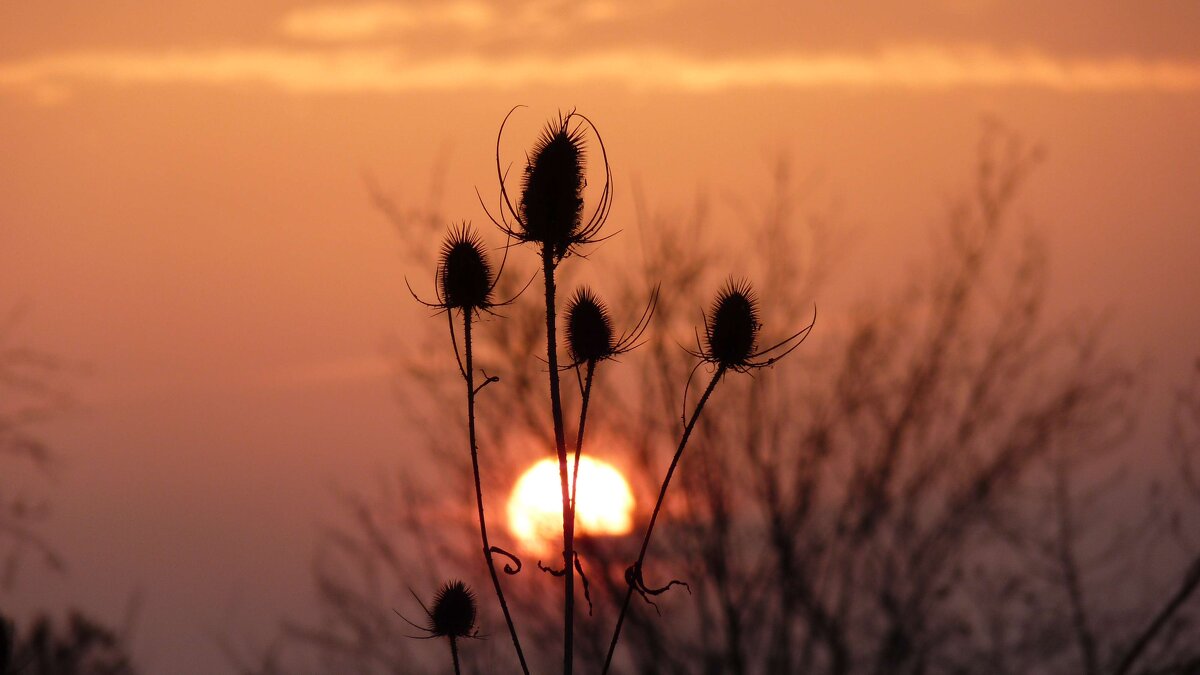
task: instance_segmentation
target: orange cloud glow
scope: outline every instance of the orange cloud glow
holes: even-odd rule
[[[872,88],[941,89],[958,87],[1033,88],[1065,92],[1200,91],[1200,63],[1186,60],[1149,60],[1130,57],[1067,59],[1036,51],[1002,52],[984,47],[954,49],[920,45],[868,53],[785,54],[761,57],[702,58],[661,51],[611,51],[566,58],[532,55],[495,59],[474,55],[417,60],[394,48],[317,50],[269,48],[241,48],[152,52],[75,52],[0,64],[0,87],[32,91],[67,90],[75,85],[262,85],[294,93],[323,94],[476,88],[499,89],[554,85],[614,85],[637,89],[708,91],[742,88]]]
[[[326,41],[358,40],[411,30],[433,27],[447,27],[461,29],[481,29],[491,24],[495,19],[493,10],[487,4],[471,0],[455,0],[439,4],[421,7],[380,2],[351,5],[325,5],[300,8],[286,15],[281,22],[281,31],[290,37]]]

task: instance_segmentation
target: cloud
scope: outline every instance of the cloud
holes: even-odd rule
[[[410,31],[442,28],[480,30],[492,25],[495,19],[493,9],[485,3],[469,0],[453,0],[437,4],[425,5],[400,4],[383,2],[343,5],[321,5],[298,8],[285,15],[280,25],[281,32],[290,37],[322,41],[355,41]]]
[[[331,43],[363,42],[409,35],[425,35],[439,31],[458,37],[469,34],[528,38],[534,35],[546,36],[561,33],[571,27],[612,20],[631,11],[619,12],[615,4],[606,0],[527,0],[511,7],[502,3],[479,0],[439,0],[435,2],[375,2],[314,5],[293,9],[282,18],[279,27],[282,34],[291,38]],[[665,0],[642,0],[656,9]],[[642,7],[636,12],[645,13],[651,7]]]
[[[957,48],[918,46],[863,53],[841,52],[705,58],[664,51],[610,50],[563,58],[536,54],[498,58],[471,55],[415,59],[394,48],[312,49],[240,48],[154,52],[78,52],[0,63],[0,88],[39,92],[63,92],[79,86],[256,86],[303,94],[386,93],[449,90],[503,90],[549,86],[615,86],[638,90],[705,92],[735,89],[882,89],[941,90],[965,87],[990,88],[1028,88],[1064,92],[1200,92],[1200,62],[1183,60],[1148,60],[1125,57],[1068,59],[1030,50],[1004,52],[983,47]]]

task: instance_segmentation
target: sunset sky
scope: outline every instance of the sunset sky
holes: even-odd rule
[[[76,2],[0,2],[0,310],[24,306],[19,338],[75,364],[65,384],[77,403],[39,430],[59,455],[49,480],[28,483],[54,507],[44,532],[67,559],[63,576],[30,568],[0,602],[18,613],[77,605],[117,624],[134,597],[142,598],[133,647],[147,672],[212,673],[224,664],[212,636],[235,632],[267,643],[278,619],[311,609],[309,562],[321,524],[337,517],[332,487],[366,489],[404,458],[411,437],[392,395],[386,343],[427,318],[404,289],[404,274],[426,280],[430,271],[405,269],[402,241],[370,203],[365,174],[402,204],[423,205],[438,166],[445,165],[444,209],[452,218],[486,221],[473,192],[493,190],[495,130],[513,104],[528,105],[513,121],[511,155],[556,111],[576,106],[601,128],[613,166],[616,194],[612,223],[630,227],[635,183],[657,211],[684,210],[701,190],[717,197],[763,195],[772,161],[786,155],[798,173],[814,175],[813,207],[836,212],[852,243],[829,298],[821,298],[822,321],[836,327],[846,301],[894,284],[925,251],[950,199],[967,187],[983,118],[995,118],[1048,150],[1018,207],[1019,217],[1050,244],[1051,310],[1061,318],[1080,308],[1108,317],[1113,344],[1148,370],[1144,442],[1159,441],[1158,406],[1200,352],[1200,5],[1192,0],[1129,2],[954,0],[910,2],[527,1],[365,2]]]

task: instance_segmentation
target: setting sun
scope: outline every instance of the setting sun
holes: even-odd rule
[[[552,547],[551,543],[562,538],[562,511],[561,486],[557,461],[545,458],[531,467],[516,481],[507,505],[509,529],[526,549],[548,551]],[[609,536],[625,534],[631,530],[634,500],[628,483],[618,470],[610,464],[584,454],[580,461],[576,533],[587,536]],[[573,459],[569,459],[569,466],[573,466]]]

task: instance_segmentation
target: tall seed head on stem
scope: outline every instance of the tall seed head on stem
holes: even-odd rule
[[[573,110],[559,116],[548,124],[526,158],[520,197],[511,200],[506,182],[508,170],[502,166],[500,147],[506,123],[518,106],[512,109],[501,124],[496,147],[496,170],[500,191],[499,211],[495,215],[484,206],[490,220],[507,235],[520,242],[534,243],[556,264],[585,245],[603,239],[597,236],[607,219],[612,203],[612,175],[604,144],[596,127],[587,117]],[[598,148],[603,181],[590,214],[584,215],[584,190],[587,185],[587,154],[585,143],[588,129]]]
[[[582,126],[570,127],[571,114],[548,125],[534,147],[525,170],[519,221],[523,228],[523,239],[540,243],[553,249],[556,258],[562,258],[578,237],[582,227],[583,205],[583,190],[585,183],[585,154]]]

